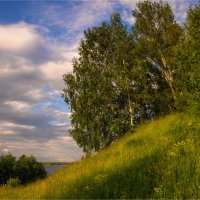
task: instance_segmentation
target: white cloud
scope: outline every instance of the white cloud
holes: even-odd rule
[[[54,109],[51,104],[48,104],[48,106],[47,104],[45,108],[44,106],[44,110],[46,113],[50,113],[54,115],[54,119],[49,123],[53,125],[53,126],[60,127],[65,127],[67,129],[71,129],[71,123],[69,119],[70,119],[71,113],[72,112],[66,112]],[[66,120],[67,119],[69,120]]]
[[[129,25],[134,25],[135,21],[135,19],[131,14],[130,12],[124,10],[121,14],[122,20],[126,21]]]
[[[61,136],[57,138],[65,141],[74,143],[74,141],[72,137],[68,136]]]
[[[28,129],[32,129],[36,128],[33,126],[23,125],[17,124],[10,122],[4,121],[0,121],[0,127],[1,125],[0,130],[1,131],[3,132],[4,129],[11,128],[18,128]]]
[[[44,76],[45,77],[50,80],[61,80],[63,75],[67,73],[67,72],[71,72],[72,70],[71,63],[64,61],[60,61],[58,62],[48,62],[41,66],[40,65],[40,70],[41,70]]]
[[[30,104],[26,103],[28,102],[18,101],[5,101],[4,103],[5,105],[9,105],[12,109],[14,109],[18,111],[22,111],[23,112],[29,110],[31,108]]]
[[[129,8],[131,10],[135,9],[138,2],[142,1],[140,0],[118,0],[119,3],[127,8]]]
[[[36,155],[39,160],[58,160],[67,161],[69,158],[74,160],[80,158],[82,151],[77,146],[71,137],[67,136],[70,125],[69,114],[59,110],[56,106],[61,104],[59,97],[64,86],[62,78],[62,75],[72,70],[71,65],[71,60],[77,53],[77,44],[68,45],[52,42],[52,38],[47,35],[45,37],[37,31],[38,27],[24,23],[19,23],[10,25],[0,25],[0,109],[0,141],[4,144],[0,146],[0,152],[5,152],[5,148],[18,156],[24,153]],[[55,146],[54,152],[48,150],[50,146]],[[50,109],[46,110],[47,102]],[[42,63],[37,61],[42,59]],[[55,52],[55,56],[51,55]]]
[[[35,68],[31,65],[29,63],[29,66],[21,65],[20,67],[16,65],[13,65],[12,61],[8,61],[5,66],[3,65],[1,66],[0,71],[0,76],[4,77],[7,76],[16,76],[22,74],[30,74],[34,72],[35,70]],[[15,61],[17,65],[18,60],[16,59]],[[0,63],[2,63],[1,60]]]
[[[58,60],[52,60],[42,64],[38,66],[38,68],[43,77],[44,80],[56,90],[57,90],[57,95],[58,94],[60,95],[62,89],[64,88],[63,75],[68,73],[72,72],[72,64],[71,62],[73,58],[78,56],[78,54],[77,49],[74,49],[74,47],[69,46],[66,48],[61,47],[56,49],[59,51],[60,56],[61,54],[62,59]],[[60,92],[58,92],[59,89]]]
[[[7,153],[11,151],[7,148],[5,148],[1,151],[3,151],[3,153]]]
[[[42,90],[41,88],[34,88],[31,90],[26,91],[25,96],[26,96],[33,99],[34,101],[38,101],[43,99],[45,96],[45,95]]]
[[[79,8],[79,13],[78,11],[72,27],[74,29],[80,28],[84,28],[90,26],[95,23],[96,23],[101,19],[107,18],[109,13],[110,13],[113,11],[113,7],[111,1],[105,0],[99,0],[95,1],[90,1],[89,4],[86,0],[85,2],[80,9],[80,7],[77,7],[78,10]]]
[[[34,48],[43,43],[43,42],[42,38],[38,35],[34,27],[23,22],[21,22],[17,24],[5,25],[0,25],[0,49],[6,51],[17,54],[22,54]]]
[[[78,3],[71,2],[68,4],[47,4],[45,3],[38,8],[35,8],[39,14],[38,14],[37,18],[39,18],[38,23],[42,26],[46,26],[50,28],[56,28],[59,30],[57,35],[57,39],[60,38],[60,41],[66,41],[70,43],[78,39],[78,43],[83,34],[83,30],[96,24],[108,18],[110,14],[114,11],[113,8],[114,2],[107,0],[96,0],[94,1],[82,1]]]
[[[173,7],[177,21],[181,24],[183,24],[185,21],[187,15],[187,11],[189,7],[190,3],[188,1],[184,0],[185,1],[178,1],[174,2]]]
[[[63,136],[64,137],[60,137],[48,140],[46,142],[42,142],[34,140],[29,139],[25,139],[13,141],[5,141],[3,145],[2,146],[2,151],[3,153],[7,152],[11,152],[13,155],[18,157],[24,154],[24,150],[26,150],[26,155],[33,155],[40,161],[61,161],[61,162],[65,161],[69,162],[74,161],[81,158],[84,154],[80,151],[72,138]]]
[[[24,22],[20,22],[20,23],[5,25],[0,25],[0,51],[4,51],[8,54],[10,54],[31,60],[33,62],[44,62],[47,60],[51,59],[55,59],[59,56],[53,46],[48,44],[48,40],[44,39],[42,36],[39,32],[39,30],[45,30],[47,29],[40,27],[42,26],[31,25]]]
[[[2,136],[14,136],[18,135],[15,131],[9,130],[5,130],[1,128],[0,129],[1,133],[0,134]]]
[[[33,27],[22,22],[21,23],[9,25],[1,25],[0,28],[0,47],[1,49],[6,50],[17,52],[23,50],[27,50],[28,46],[29,48],[36,45],[34,44],[40,42],[41,42],[41,38],[37,35]]]

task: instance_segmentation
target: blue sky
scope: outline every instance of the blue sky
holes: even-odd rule
[[[78,56],[78,47],[80,40],[83,36],[83,31],[90,27],[97,26],[103,21],[108,19],[112,13],[117,11],[121,13],[123,21],[131,26],[134,24],[134,20],[131,16],[131,12],[136,6],[137,0],[86,0],[82,1],[74,0],[66,1],[0,1],[0,153],[10,152],[17,156],[24,154],[28,155],[32,154],[42,161],[71,161],[79,159],[83,154],[74,141],[69,135],[67,131],[71,128],[70,121],[70,111],[60,95],[64,86],[61,75],[72,72],[71,62],[72,58]],[[187,10],[190,4],[199,3],[199,0],[169,0],[179,23],[183,23],[185,19]]]

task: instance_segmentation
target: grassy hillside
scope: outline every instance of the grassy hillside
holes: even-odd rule
[[[143,125],[138,128],[135,133],[129,133],[114,144],[111,147],[100,152],[96,155],[91,156],[69,166],[68,168],[60,170],[58,172],[44,180],[22,187],[18,188],[0,187],[0,199],[4,199],[8,198],[13,199],[25,198],[32,199],[40,199],[89,198],[140,198],[144,199],[149,198],[178,198],[182,199],[189,198],[200,198],[200,117],[188,114],[176,114]]]

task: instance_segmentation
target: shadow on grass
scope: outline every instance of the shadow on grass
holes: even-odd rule
[[[142,198],[144,199],[149,198],[154,194],[154,189],[157,185],[157,182],[154,170],[155,163],[159,163],[159,157],[157,153],[146,156],[139,160],[122,164],[121,166],[114,166],[113,170],[102,171],[98,173],[98,169],[94,175],[94,173],[89,176],[82,177],[74,183],[69,183],[71,184],[70,188],[66,189],[66,191],[61,192],[59,196],[56,196],[56,198],[89,199],[109,199],[118,198],[131,199]],[[48,196],[44,197],[48,199]]]

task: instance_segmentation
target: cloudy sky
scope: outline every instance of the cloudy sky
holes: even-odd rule
[[[89,27],[97,26],[103,21],[109,19],[110,14],[116,11],[121,13],[124,22],[130,25],[134,25],[134,20],[131,16],[131,10],[134,9],[138,0],[87,0],[81,1],[77,0],[59,1],[0,1],[0,153],[10,152],[16,156],[23,154],[29,155],[32,154],[41,161],[71,161],[79,159],[83,154],[68,133],[70,126],[70,110],[64,102],[60,95],[64,86],[62,79],[62,75],[72,71],[71,62],[73,57],[78,56],[77,51],[80,39],[83,35],[83,31]],[[186,15],[186,11],[191,3],[198,3],[200,0],[170,0],[178,21],[182,24]]]

